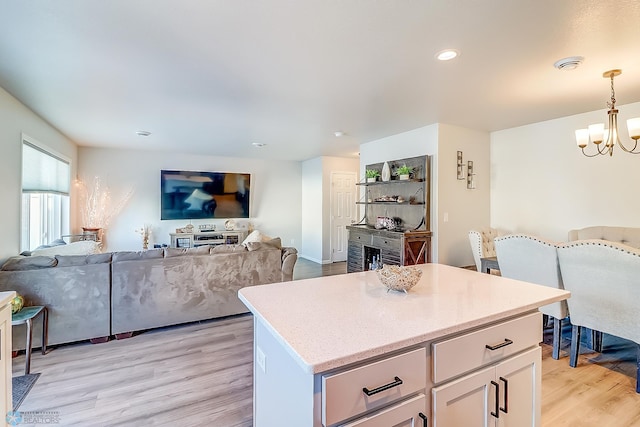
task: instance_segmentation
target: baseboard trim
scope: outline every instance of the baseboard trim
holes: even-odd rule
[[[302,254],[298,254],[299,257],[319,264],[330,264],[333,262],[330,260],[320,260],[313,257],[307,256]]]

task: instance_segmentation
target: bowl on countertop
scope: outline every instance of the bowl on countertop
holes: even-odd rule
[[[376,270],[378,277],[381,282],[388,290],[401,291],[405,292],[405,293],[417,284],[422,274],[422,270],[416,267],[406,266],[384,265],[382,269]]]

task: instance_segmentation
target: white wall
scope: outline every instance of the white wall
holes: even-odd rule
[[[468,238],[468,230],[487,228],[490,224],[490,136],[488,132],[472,130],[440,123],[439,130],[437,190],[438,194],[437,228],[438,262],[456,266],[464,266],[475,265]],[[475,189],[468,189],[466,179],[468,160],[474,161]],[[465,179],[457,180],[457,151],[463,151],[463,170]]]
[[[0,145],[2,152],[0,159],[0,198],[3,202],[3,206],[0,210],[0,258],[3,260],[20,252],[20,218],[22,171],[22,133],[27,135],[70,159],[72,179],[75,175],[77,159],[77,148],[76,144],[59,132],[3,89],[0,87]],[[71,227],[75,225],[76,217],[73,203],[75,199],[72,191],[71,198]]]
[[[222,157],[164,152],[81,147],[79,151],[79,177],[87,182],[98,176],[109,186],[114,201],[120,200],[131,187],[134,191],[134,195],[111,225],[105,239],[107,250],[141,250],[141,236],[133,231],[148,223],[153,228],[150,243],[170,243],[169,233],[190,222],[182,220],[160,220],[160,169],[167,169],[251,173],[251,222],[255,228],[272,237],[281,237],[283,245],[298,247],[301,242],[301,166],[299,162]],[[224,229],[224,220],[192,220],[193,225],[214,223],[217,229]]]
[[[567,230],[595,225],[627,226],[639,227],[640,198],[636,196],[636,188],[640,179],[640,155],[628,154],[617,148],[612,156],[584,157],[575,142],[574,131],[593,123],[605,122],[607,118],[606,109],[491,133],[491,222],[492,226],[519,232],[534,234],[548,239],[562,241],[567,240]],[[632,142],[626,131],[626,122],[628,118],[640,116],[640,103],[618,106],[620,138],[626,143]]]
[[[302,222],[302,240],[301,249],[299,253],[300,256],[318,263],[322,263],[323,229],[323,181],[322,158],[319,157],[302,162],[302,204],[301,208]]]

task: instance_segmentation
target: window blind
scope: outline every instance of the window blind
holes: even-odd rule
[[[23,192],[41,192],[69,195],[70,187],[70,167],[69,162],[53,155],[23,140],[22,188]]]

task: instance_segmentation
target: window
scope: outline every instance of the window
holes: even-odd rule
[[[21,246],[22,250],[32,250],[41,245],[49,244],[64,235],[69,233],[69,203],[70,169],[69,161],[51,150],[23,135],[22,158],[22,207]]]

